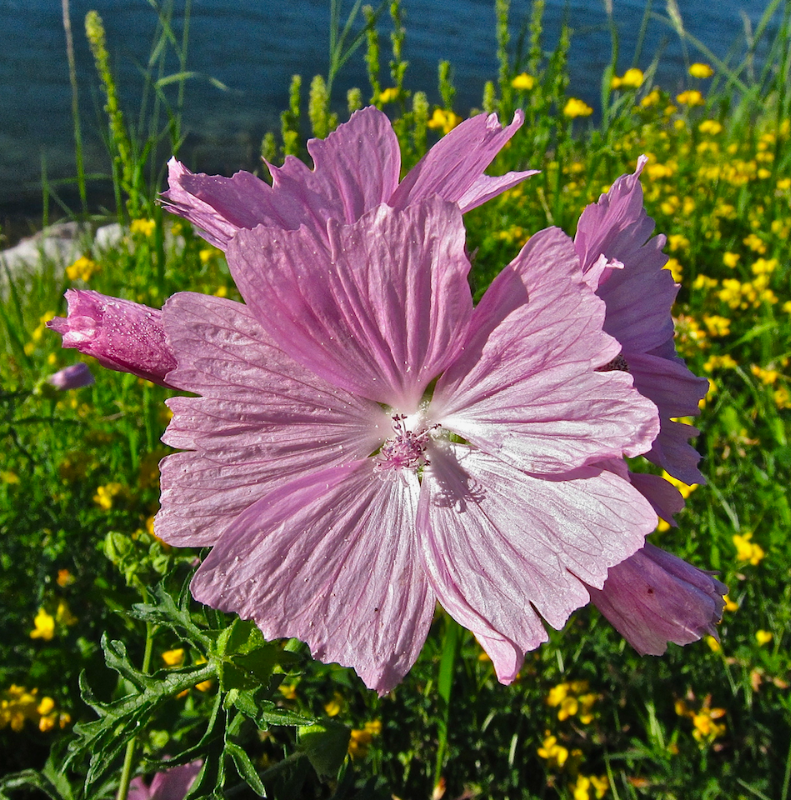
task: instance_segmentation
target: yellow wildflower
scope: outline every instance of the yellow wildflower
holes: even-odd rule
[[[67,603],[63,600],[59,601],[56,611],[55,618],[58,625],[71,626],[77,624],[78,620],[71,612]]]
[[[673,175],[675,170],[671,166],[658,163],[649,163],[646,170],[649,178],[653,180],[670,177]]]
[[[589,778],[592,786],[595,791],[595,797],[599,800],[604,797],[609,789],[609,780],[607,776],[597,776],[591,775]]]
[[[736,267],[740,259],[740,255],[736,253],[730,252],[725,252],[723,256],[723,262],[727,267],[732,268]]]
[[[163,652],[161,658],[167,667],[179,667],[183,664],[185,657],[185,652],[184,648],[176,648]]]
[[[761,381],[765,385],[770,385],[774,384],[779,376],[779,371],[772,369],[764,369],[756,365],[751,365],[751,373]]]
[[[705,641],[708,646],[712,652],[720,652],[721,648],[720,642],[713,636],[709,635],[705,637]]]
[[[100,271],[100,267],[96,262],[84,256],[78,259],[66,269],[66,275],[69,280],[81,280],[85,282],[89,281],[94,274]]]
[[[199,258],[202,264],[206,264],[213,259],[222,255],[222,251],[215,247],[211,246],[203,247],[199,252]]]
[[[57,584],[62,588],[64,588],[70,585],[75,581],[73,577],[68,569],[62,569],[58,571],[58,576],[56,580]]]
[[[335,692],[332,700],[325,704],[324,707],[325,713],[330,717],[337,716],[342,711],[343,705],[343,697],[339,692]]]
[[[383,104],[389,103],[394,101],[398,99],[399,93],[398,87],[388,87],[383,90],[380,94],[378,100]]]
[[[38,611],[34,621],[34,630],[30,632],[30,638],[35,639],[39,638],[48,641],[53,640],[55,633],[55,618],[51,615],[42,607]]]
[[[624,73],[623,77],[619,77],[613,76],[611,84],[611,88],[616,89],[623,87],[630,88],[639,88],[644,81],[644,73],[639,69],[635,68],[631,68]]]
[[[693,733],[693,737],[697,740],[701,742],[705,741],[709,742],[725,734],[726,729],[725,725],[717,724],[714,720],[719,718],[725,714],[725,709],[709,709],[704,707],[700,712],[693,715],[692,719],[694,727]]]
[[[771,642],[773,638],[773,634],[768,631],[759,629],[755,635],[756,641],[758,642],[759,646],[763,646]]]
[[[705,120],[698,125],[699,132],[712,135],[717,135],[722,132],[723,128],[722,124],[715,120]]]
[[[577,777],[576,784],[573,788],[573,796],[574,800],[589,800],[590,796],[588,790],[590,787],[590,779],[580,773]]]
[[[752,233],[743,239],[743,243],[752,250],[762,255],[766,253],[767,247],[760,237],[753,233]]]
[[[150,237],[153,234],[156,227],[156,222],[152,219],[136,219],[131,222],[130,231],[133,234],[140,234],[146,237]]]
[[[368,749],[374,737],[379,735],[381,731],[381,721],[375,721],[370,723],[366,723],[363,729],[354,729],[351,731],[348,749],[349,755],[353,758],[359,758],[367,756]]]
[[[441,130],[444,134],[448,133],[462,122],[462,118],[457,115],[453,112],[438,108],[436,108],[433,113],[432,117],[427,124],[430,129]]]
[[[739,609],[739,604],[734,601],[726,594],[723,598],[725,603],[724,610],[732,613]]]
[[[711,337],[723,337],[729,335],[731,320],[727,318],[717,315],[703,315],[703,321]]]
[[[113,498],[123,490],[123,485],[117,482],[112,482],[106,485],[98,487],[97,491],[93,498],[95,503],[105,510],[111,509],[113,504]]]
[[[683,269],[679,262],[676,258],[670,258],[663,268],[670,270],[673,280],[677,283],[681,283],[682,277]]]
[[[568,695],[570,686],[568,683],[563,682],[550,689],[546,701],[547,705],[554,707],[560,705]]]
[[[703,79],[711,77],[714,73],[714,72],[710,65],[704,63],[696,62],[691,65],[689,69],[689,73],[693,78]]]
[[[296,700],[297,696],[297,684],[296,683],[292,684],[281,684],[278,689],[285,699],[290,700]]]
[[[696,90],[688,90],[677,95],[676,99],[679,104],[692,107],[703,105],[705,102],[701,93]]]
[[[668,246],[671,251],[682,250],[688,250],[690,246],[690,242],[688,238],[681,234],[672,234],[668,236]]]
[[[791,178],[784,178],[777,181],[776,189],[780,191],[786,191],[791,188]]]
[[[577,699],[573,697],[566,697],[561,703],[557,715],[557,717],[561,722],[569,717],[576,715],[579,708],[579,704]]]
[[[544,739],[542,747],[538,748],[537,752],[540,757],[547,760],[548,766],[553,767],[562,768],[568,758],[569,753],[568,749],[557,743],[557,737],[548,734]]]
[[[791,395],[786,387],[782,386],[773,392],[773,399],[778,409],[786,409],[791,408]]]
[[[687,499],[698,487],[697,483],[689,485],[672,476],[663,470],[662,477],[678,489],[684,499]]]
[[[737,551],[736,556],[737,560],[748,562],[756,567],[765,556],[765,551],[757,544],[751,541],[752,535],[751,531],[742,535],[738,534],[733,535],[732,539]]]
[[[590,116],[594,110],[583,101],[577,98],[569,98],[569,99],[563,109],[563,115],[571,119],[579,117],[585,117]]]
[[[222,284],[213,294],[217,297],[226,297],[228,292],[227,287]]]
[[[532,76],[526,73],[521,73],[512,80],[512,87],[518,90],[524,91],[528,91],[533,89],[536,83],[536,79]]]
[[[640,105],[645,108],[648,108],[656,105],[660,102],[661,98],[659,90],[655,88],[640,101]]]

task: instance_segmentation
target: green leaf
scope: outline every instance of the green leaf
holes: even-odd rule
[[[303,726],[298,729],[298,738],[300,744],[320,778],[334,778],[346,758],[351,733],[350,729],[341,723],[330,719],[326,719],[311,725]]]
[[[229,754],[233,760],[238,773],[259,797],[266,797],[266,792],[263,784],[252,762],[244,750],[239,746],[231,742],[226,742],[225,749],[226,754]]]

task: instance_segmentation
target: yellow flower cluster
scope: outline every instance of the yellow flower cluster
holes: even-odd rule
[[[369,747],[375,737],[380,735],[382,726],[380,720],[376,720],[365,724],[363,729],[354,729],[351,731],[348,749],[349,755],[354,759],[363,758],[367,755]]]
[[[770,643],[773,639],[773,635],[771,632],[764,630],[760,629],[756,631],[755,637],[757,642],[760,646],[764,646]]]
[[[724,337],[729,335],[730,331],[731,319],[717,315],[711,315],[703,314],[703,321],[709,335],[714,338],[719,337]]]
[[[91,278],[95,274],[101,270],[100,266],[88,257],[83,256],[78,259],[72,264],[66,268],[66,276],[70,281],[80,280],[87,283]]]
[[[569,752],[567,748],[559,744],[557,737],[546,731],[542,746],[537,749],[537,754],[547,761],[547,766],[552,768],[562,769],[569,757]]]
[[[630,88],[638,88],[644,83],[644,74],[640,69],[632,68],[625,72],[622,77],[613,76],[611,83],[611,89]]]
[[[594,718],[592,709],[599,696],[588,691],[589,685],[587,681],[561,682],[551,689],[546,699],[547,705],[558,708],[557,718],[561,721],[576,715],[582,724],[589,724]]]
[[[521,73],[512,80],[512,87],[521,91],[529,91],[533,89],[536,83],[536,79],[532,76],[526,73]]]
[[[54,637],[57,631],[58,627],[69,627],[77,624],[78,620],[71,612],[68,605],[64,600],[59,600],[54,616],[47,611],[44,607],[39,608],[33,622],[34,628],[29,634],[31,639],[41,639],[44,641],[51,641]]]
[[[713,69],[708,64],[697,62],[691,65],[689,69],[689,73],[693,78],[704,79],[711,77],[714,73]]]
[[[462,118],[457,115],[453,112],[439,108],[436,108],[427,124],[430,129],[437,130],[441,130],[443,134],[447,134],[462,122]]]
[[[711,355],[703,365],[703,370],[709,373],[721,369],[735,369],[739,364],[728,354],[722,355]]]
[[[697,711],[690,709],[684,700],[676,700],[675,705],[675,711],[680,716],[686,717],[692,720],[693,728],[692,735],[700,744],[711,744],[715,739],[723,736],[726,731],[725,723],[719,723],[715,721],[725,716],[726,710],[722,708],[710,708],[711,697],[707,696],[702,705]]]
[[[384,104],[392,102],[398,99],[399,93],[399,89],[396,87],[388,87],[381,91],[378,98],[380,103]]]
[[[39,699],[37,689],[28,690],[24,687],[13,684],[0,695],[0,730],[10,726],[13,731],[18,732],[22,731],[26,721],[31,721],[43,732],[49,731],[57,726],[62,729],[72,720],[68,714],[57,712],[55,702],[50,696],[45,696]]]
[[[590,800],[591,796],[590,792],[593,791],[596,799],[599,800],[604,797],[609,789],[609,781],[607,776],[586,776],[579,773],[576,784],[573,788],[573,796],[574,800]]]
[[[698,484],[694,484],[688,485],[679,480],[663,470],[662,477],[674,486],[681,494],[685,500],[698,488]]]
[[[569,98],[563,109],[563,115],[570,119],[581,117],[588,117],[593,113],[593,109],[580,99],[576,98]]]
[[[98,487],[97,491],[93,498],[95,503],[105,510],[110,510],[113,505],[113,500],[123,489],[123,485],[115,481],[103,486]]]
[[[751,373],[760,380],[763,385],[772,385],[776,383],[780,373],[774,369],[765,369],[753,364],[751,367]]]
[[[156,228],[156,222],[152,219],[136,219],[131,222],[130,231],[133,235],[138,234],[149,238],[154,232]]]
[[[29,356],[35,352],[36,347],[41,341],[47,329],[46,324],[57,315],[52,311],[48,311],[39,318],[39,325],[35,328],[31,334],[31,339],[24,347],[24,352]]]
[[[676,100],[679,104],[691,107],[704,105],[705,103],[703,96],[700,91],[694,90],[687,90],[677,95]]]
[[[751,541],[752,537],[752,532],[748,532],[742,535],[738,534],[733,535],[732,539],[733,543],[736,548],[736,557],[738,561],[744,562],[748,562],[754,566],[757,566],[766,554],[764,550],[758,544]]]

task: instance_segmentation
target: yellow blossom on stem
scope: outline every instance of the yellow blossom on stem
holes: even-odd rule
[[[388,87],[381,91],[378,99],[380,103],[384,104],[392,102],[398,99],[399,93],[398,87]]]
[[[563,109],[563,115],[571,119],[579,117],[585,117],[589,116],[593,113],[593,109],[580,99],[576,98],[569,98]]]
[[[779,371],[772,369],[764,369],[756,365],[751,365],[751,373],[755,376],[765,385],[770,385],[774,384],[779,376]]]
[[[34,620],[34,630],[29,633],[31,639],[41,639],[45,641],[49,641],[53,639],[55,634],[55,617],[51,616],[42,606],[38,611]]]
[[[536,79],[532,76],[523,72],[515,77],[512,81],[512,87],[518,90],[524,91],[528,91],[533,89],[536,83]]]
[[[698,484],[694,484],[688,485],[667,473],[663,470],[662,477],[678,489],[684,499],[686,499],[698,488]]]
[[[691,65],[689,69],[689,73],[693,78],[704,79],[710,77],[715,73],[710,65],[704,63],[696,62]]]
[[[56,582],[62,589],[74,583],[74,578],[68,569],[62,569],[58,571]]]
[[[325,713],[330,717],[336,716],[343,710],[343,697],[339,692],[335,692],[332,700],[325,704],[324,707]]]
[[[715,120],[705,120],[699,124],[698,129],[702,133],[713,135],[717,135],[722,132],[723,128],[722,124]]]
[[[752,250],[762,255],[766,253],[767,248],[766,245],[760,237],[753,233],[752,233],[743,239],[743,243]]]
[[[113,498],[123,490],[123,485],[117,482],[112,482],[106,485],[98,487],[97,491],[93,498],[95,503],[105,510],[111,510],[113,503]]]
[[[179,667],[184,663],[185,653],[184,648],[176,648],[163,652],[161,658],[167,667]]]
[[[361,758],[367,756],[368,749],[374,737],[381,733],[381,721],[377,721],[366,723],[363,729],[354,729],[351,731],[348,749],[348,753],[353,758]]]
[[[752,532],[748,532],[742,535],[738,534],[733,535],[732,539],[737,551],[736,556],[738,561],[748,562],[756,567],[765,556],[765,551],[757,544],[751,541],[752,536]]]
[[[100,271],[100,266],[92,260],[83,255],[72,264],[66,268],[66,275],[69,280],[81,280],[87,283],[93,275]]]
[[[63,600],[58,602],[55,617],[56,622],[58,625],[71,626],[77,624],[78,620],[71,612],[67,603]]]
[[[730,268],[734,268],[738,263],[741,257],[739,254],[731,252],[725,252],[723,255],[723,261],[724,265]]]
[[[786,387],[782,386],[773,392],[773,399],[777,408],[781,410],[791,408],[791,395]]]
[[[712,652],[720,652],[721,648],[720,642],[713,636],[709,635],[705,637],[705,641],[708,646]]]
[[[563,682],[553,687],[549,692],[546,701],[547,705],[554,707],[560,705],[568,695],[570,687],[570,683]]]
[[[438,108],[434,110],[432,117],[427,124],[429,128],[436,130],[441,130],[444,134],[448,133],[462,122],[462,118],[457,115],[454,112]]]
[[[139,234],[146,237],[150,237],[153,234],[156,227],[156,222],[152,219],[136,219],[131,222],[130,227],[130,232],[133,234]]]
[[[732,613],[739,609],[739,605],[734,601],[726,594],[723,598],[725,603],[724,610]]]
[[[765,630],[759,629],[755,635],[756,640],[760,647],[769,644],[773,638],[773,634],[770,632]]]
[[[656,105],[660,102],[661,98],[660,92],[657,88],[653,88],[651,92],[644,97],[643,97],[639,104],[644,108],[648,108]]]
[[[723,337],[729,335],[731,320],[727,318],[717,315],[703,315],[703,321],[710,336],[715,337]]]
[[[691,107],[704,105],[705,102],[702,93],[696,90],[688,90],[677,95],[676,99],[679,104]]]
[[[670,258],[663,268],[670,270],[673,280],[677,283],[681,283],[683,270],[677,258]]]
[[[562,768],[566,762],[569,754],[568,749],[557,743],[557,737],[553,735],[547,735],[543,741],[542,747],[538,748],[537,753],[541,758],[547,760],[549,767]]]

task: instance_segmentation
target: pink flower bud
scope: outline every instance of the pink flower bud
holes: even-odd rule
[[[64,368],[47,378],[47,382],[56,388],[62,391],[86,387],[94,384],[94,378],[87,364],[81,362]]]
[[[164,386],[169,386],[165,379],[168,373],[176,367],[176,359],[166,339],[160,311],[141,304],[106,296],[92,290],[68,290],[65,295],[68,303],[68,318],[53,318],[47,325],[63,336],[63,347],[76,349],[95,358],[104,366],[114,370],[130,373]]]

